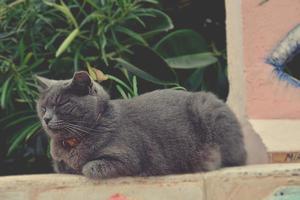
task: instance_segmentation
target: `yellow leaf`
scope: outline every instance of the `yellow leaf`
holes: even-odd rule
[[[89,65],[91,64],[87,63],[87,66],[89,74],[93,80],[101,82],[107,80],[108,78],[109,77],[102,72],[102,71],[91,66]]]
[[[86,63],[88,70],[88,72],[90,76],[93,80],[97,80],[96,74],[95,73],[93,69],[93,67],[91,67],[89,63]]]

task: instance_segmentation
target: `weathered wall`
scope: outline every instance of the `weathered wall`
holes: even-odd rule
[[[300,2],[296,0],[281,1],[275,0],[269,0],[262,4],[263,0],[234,0],[230,1],[226,1],[227,11],[227,29],[228,57],[230,85],[230,90],[229,101],[237,113],[245,112],[250,119],[300,119],[300,89],[292,85],[287,81],[279,79],[274,72],[274,67],[266,62],[267,59],[276,47],[287,35],[293,29],[300,23]],[[294,40],[300,39],[300,37]]]
[[[245,145],[248,155],[247,163],[250,164],[267,163],[268,161],[267,150],[260,137],[253,129],[251,125],[248,120],[246,109],[246,87],[245,68],[243,46],[243,36],[242,32],[243,28],[243,24],[241,6],[241,0],[226,0],[226,33],[227,41],[228,63],[228,74],[230,86],[228,101],[227,102],[232,109],[238,117],[242,125],[244,136],[244,141]]]
[[[297,159],[291,162],[300,162],[299,156],[300,152],[299,140],[300,116],[300,81],[292,78],[291,76],[284,76],[284,80],[280,78],[274,71],[278,69],[278,65],[282,57],[289,57],[293,48],[297,50],[300,43],[300,27],[299,22],[300,16],[300,0],[294,0],[282,1],[278,0],[226,0],[228,63],[230,89],[228,103],[238,116],[243,126],[246,147],[249,157],[248,164],[277,161],[271,154],[286,153],[286,158],[292,153]],[[286,40],[287,34],[294,34],[288,42],[278,50],[278,46]],[[269,62],[270,56],[277,66]],[[269,158],[265,157],[267,148]],[[299,28],[295,33],[295,27]],[[291,84],[291,81],[297,84]]]
[[[283,1],[277,0],[270,0],[260,5],[263,0],[241,0],[243,34],[243,50],[245,67],[246,85],[246,107],[247,113],[250,118],[261,119],[274,119],[278,118],[293,119],[300,119],[300,89],[290,85],[287,81],[281,80],[273,73],[274,67],[265,62],[269,55],[280,41],[282,41],[293,28],[299,24],[300,20],[300,4],[299,0],[287,0]]]

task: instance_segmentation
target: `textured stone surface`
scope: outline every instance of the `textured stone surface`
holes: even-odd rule
[[[259,165],[248,167],[235,168],[223,170],[205,175],[206,200],[222,200],[226,199],[235,200],[261,200],[271,196],[281,187],[284,186],[287,188],[296,186],[300,185],[300,164],[286,164],[278,165],[270,164],[268,165]]]
[[[191,199],[203,199],[203,180],[201,174],[181,176],[177,176],[149,178],[122,178],[109,180],[93,181],[81,176],[69,175],[50,174],[48,175],[33,175],[0,177],[0,200],[64,200],[68,199],[73,200],[137,200],[170,199],[174,200]]]
[[[159,177],[139,178],[125,178],[97,181],[93,181],[81,176],[52,174],[43,175],[10,176],[4,177],[0,177],[0,200],[63,200],[67,199],[76,200],[152,200],[156,199],[163,200],[223,200],[227,199],[236,200],[261,199],[271,197],[283,187],[287,190],[291,191],[290,187],[294,187],[300,184],[300,164],[286,164],[282,165],[266,165],[231,168],[215,171],[216,172]]]

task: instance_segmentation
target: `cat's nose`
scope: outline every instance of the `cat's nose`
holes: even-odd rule
[[[43,118],[46,124],[48,125],[48,124],[51,119],[50,117],[45,117]]]

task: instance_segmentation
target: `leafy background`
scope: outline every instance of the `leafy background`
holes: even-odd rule
[[[224,2],[217,0],[200,1],[196,0],[179,0],[171,2],[167,0],[39,0],[1,0],[0,5],[0,155],[0,175],[51,172],[48,139],[42,130],[35,112],[35,101],[38,95],[34,75],[36,74],[55,79],[70,79],[76,70],[87,70],[94,79],[100,82],[109,92],[113,98],[130,98],[155,89],[170,88],[181,90],[198,91],[203,90],[213,92],[221,98],[226,100],[228,89],[225,43]]]

